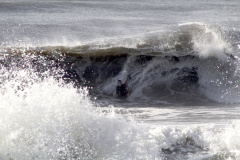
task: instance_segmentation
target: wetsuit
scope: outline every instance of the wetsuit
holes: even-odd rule
[[[126,97],[128,94],[128,86],[125,84],[120,85],[122,86],[117,86],[116,89],[116,94],[120,97]]]

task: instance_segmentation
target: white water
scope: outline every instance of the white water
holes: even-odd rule
[[[24,76],[20,79],[6,82],[6,88],[0,97],[1,105],[0,120],[1,124],[0,135],[0,155],[1,159],[69,159],[73,158],[84,159],[155,159],[172,158],[185,159],[189,158],[206,159],[203,157],[212,157],[216,156],[222,159],[230,157],[233,159],[239,158],[239,138],[239,121],[223,121],[219,124],[217,123],[205,122],[202,124],[186,124],[194,120],[197,116],[193,114],[201,113],[205,109],[200,109],[192,113],[188,110],[183,110],[175,108],[176,111],[168,108],[159,110],[160,116],[156,114],[156,109],[140,109],[135,108],[131,114],[131,109],[126,110],[129,114],[120,116],[121,110],[112,108],[99,108],[89,99],[87,90],[83,88],[78,90],[73,88],[71,84],[64,84],[49,77],[39,82],[34,82],[31,77]],[[21,90],[16,91],[15,87],[23,81],[32,82]],[[176,125],[176,122],[171,122],[171,117],[178,117],[182,124]],[[181,118],[184,113],[189,113],[187,123]],[[157,117],[160,117],[167,125],[161,124]],[[135,122],[132,118],[138,121],[142,121],[149,120],[144,123]],[[19,75],[25,71],[19,71],[15,73]],[[209,121],[216,120],[210,118]],[[151,117],[156,118],[151,120]]]

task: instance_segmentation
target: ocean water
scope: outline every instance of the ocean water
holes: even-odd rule
[[[60,0],[56,1],[48,0],[37,1],[13,0],[6,1],[0,0],[0,135],[0,159],[7,160],[46,159],[113,160],[221,160],[225,159],[232,160],[240,159],[240,46],[240,4],[238,0],[210,0],[206,1],[186,0],[147,0],[134,0],[130,1],[122,0]],[[129,82],[131,93],[129,97],[122,99],[114,98],[115,88],[119,79],[124,81],[129,74],[133,77]]]

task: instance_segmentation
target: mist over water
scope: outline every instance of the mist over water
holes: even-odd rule
[[[198,159],[204,160],[217,159],[239,159],[240,155],[239,102],[239,44],[240,37],[239,26],[239,2],[235,0],[225,1],[157,1],[153,0],[147,1],[136,0],[132,1],[76,1],[20,1],[13,0],[9,1],[0,1],[0,110],[0,159],[136,159],[165,159],[169,160]],[[117,80],[125,81],[130,73],[132,78],[128,84],[132,93],[125,99],[114,98]]]

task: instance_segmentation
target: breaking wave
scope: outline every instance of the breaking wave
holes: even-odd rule
[[[63,80],[74,82],[76,86],[91,86],[90,92],[97,96],[106,95],[112,96],[115,91],[116,81],[120,79],[124,80],[128,74],[132,74],[132,79],[129,84],[131,91],[131,95],[128,100],[145,99],[156,100],[172,104],[179,103],[187,104],[191,105],[197,102],[214,101],[224,103],[238,103],[239,91],[238,87],[239,81],[239,60],[238,56],[239,52],[239,48],[238,44],[239,38],[239,33],[225,30],[221,28],[201,23],[187,23],[171,27],[163,32],[161,31],[150,32],[136,37],[130,37],[110,39],[102,41],[91,42],[77,46],[65,47],[67,46],[53,46],[31,47],[26,48],[20,47],[2,47],[1,52],[1,64],[6,67],[10,63],[19,63],[19,58],[28,55],[35,57],[28,62],[35,65],[37,69],[43,72],[45,70],[43,65],[47,65],[50,67],[61,68],[65,70],[61,73]],[[43,58],[48,61],[44,64],[38,63],[39,58]],[[50,64],[54,61],[54,65]]]

